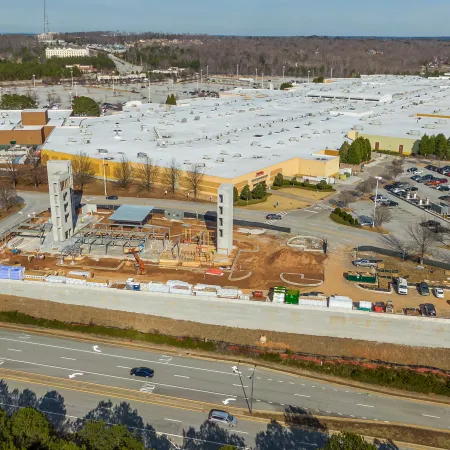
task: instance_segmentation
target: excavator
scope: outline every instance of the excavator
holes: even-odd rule
[[[142,260],[139,255],[139,251],[140,249],[133,248],[129,248],[124,250],[125,255],[126,254],[132,254],[134,257],[136,261],[137,273],[138,275],[142,275],[146,273],[146,268],[144,263]]]

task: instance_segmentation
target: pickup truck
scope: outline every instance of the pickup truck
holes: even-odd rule
[[[357,259],[352,262],[353,265],[357,267],[372,267],[376,268],[378,264],[377,263],[377,262],[372,260],[366,259]]]

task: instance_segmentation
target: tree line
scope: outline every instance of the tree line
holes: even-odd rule
[[[369,140],[363,137],[359,137],[350,144],[346,141],[341,146],[339,155],[340,157],[340,162],[343,163],[357,165],[361,164],[363,162],[367,162],[371,160],[371,144]]]
[[[447,138],[444,134],[440,133],[437,135],[432,135],[430,136],[426,134],[423,135],[419,142],[418,154],[422,156],[429,156],[433,155],[440,159],[450,159],[450,138]]]
[[[90,65],[97,69],[116,70],[115,63],[110,58],[100,52],[97,56],[58,58],[55,57],[42,62],[38,59],[34,59],[30,61],[22,62],[7,60],[0,60],[0,81],[31,80],[34,74],[37,79],[57,79],[70,77],[73,72],[73,77],[82,77],[82,73],[77,67],[73,67],[72,70],[65,66],[78,64],[83,65]]]

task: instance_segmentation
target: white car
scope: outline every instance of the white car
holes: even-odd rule
[[[418,175],[423,173],[423,170],[417,169],[413,172],[411,172],[415,175]]]
[[[443,289],[439,288],[434,288],[434,294],[436,298],[438,298],[443,299],[444,297],[444,293]]]

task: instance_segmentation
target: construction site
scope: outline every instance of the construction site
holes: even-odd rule
[[[215,224],[194,218],[175,219],[159,213],[150,213],[140,222],[126,223],[114,220],[118,212],[98,207],[96,211],[84,212],[80,209],[76,215],[77,225],[70,239],[61,243],[52,239],[52,227],[49,211],[32,217],[2,235],[1,264],[24,266],[26,278],[38,280],[51,276],[83,279],[89,275],[93,282],[119,287],[132,277],[135,282],[166,282],[174,279],[193,284],[199,283],[235,287],[247,292],[256,289],[267,289],[282,282],[283,274],[292,285],[301,282],[313,285],[324,280],[323,264],[324,258],[322,252],[314,253],[300,251],[287,245],[287,241],[290,236],[262,230],[251,230],[234,227],[233,250],[228,256],[217,253]]]

